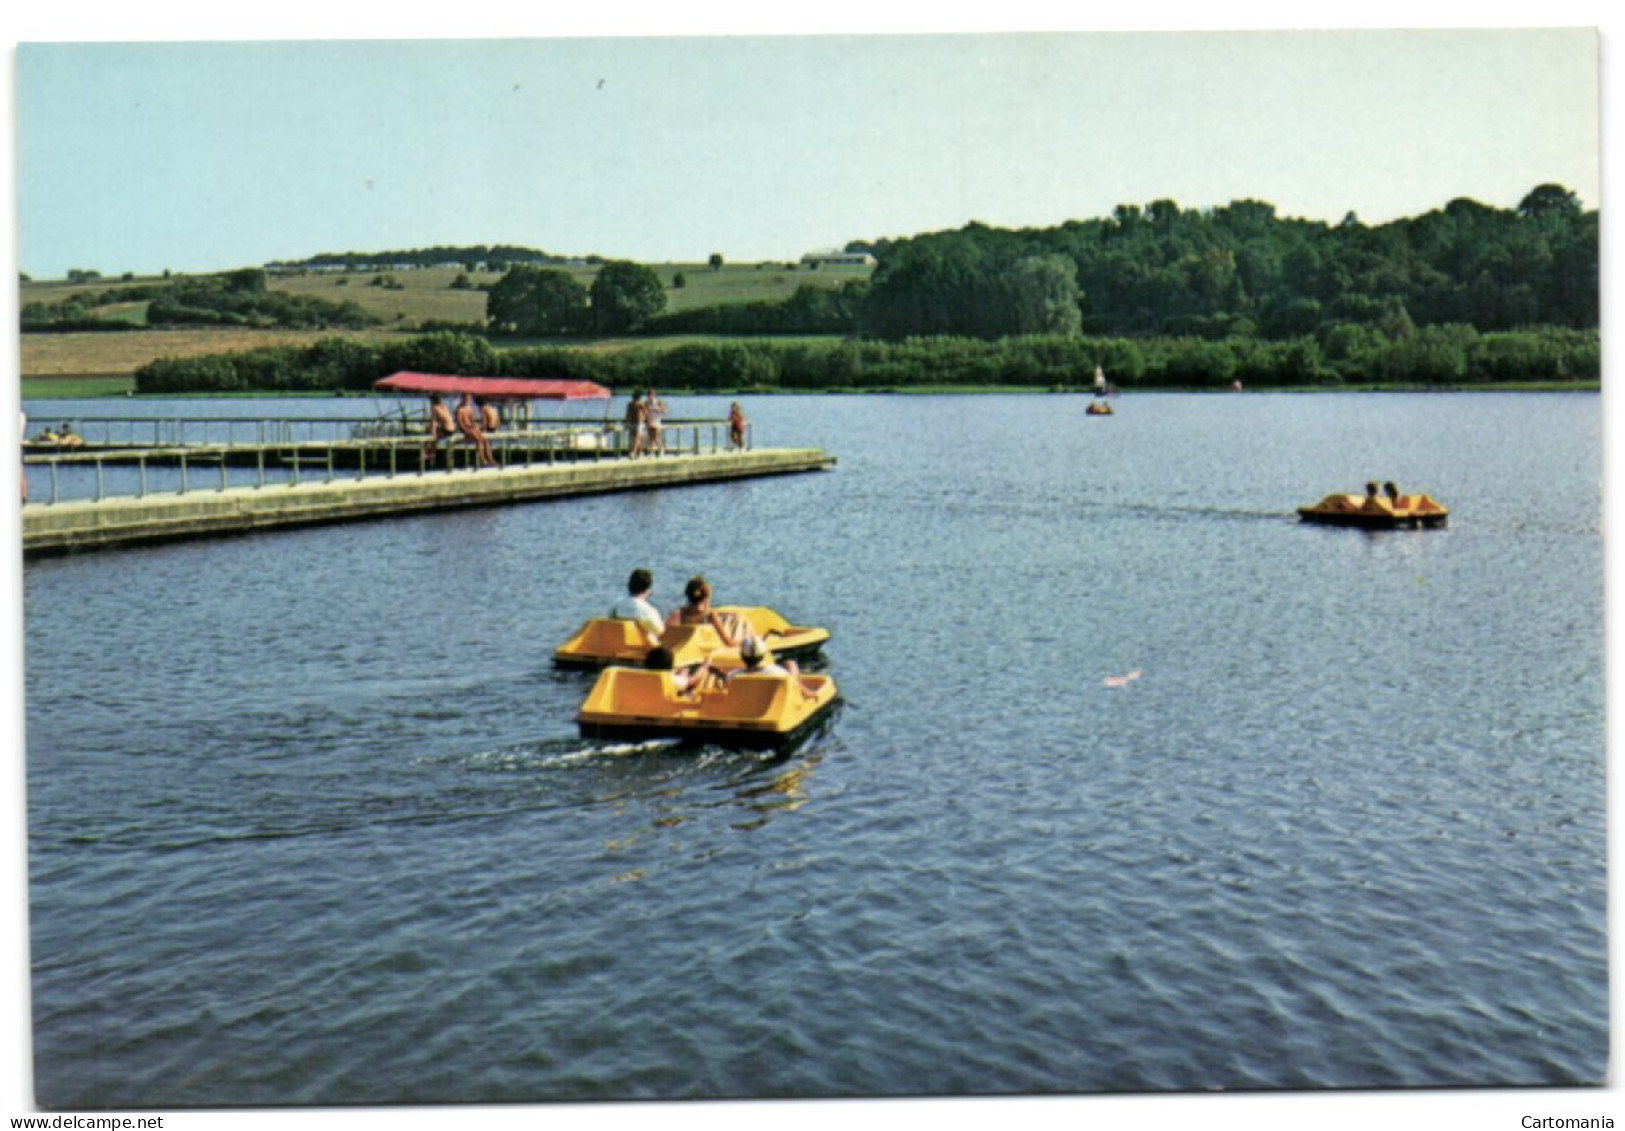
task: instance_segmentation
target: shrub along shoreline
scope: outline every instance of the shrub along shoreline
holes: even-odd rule
[[[464,375],[580,379],[622,390],[652,386],[689,392],[960,391],[1072,390],[1087,388],[1098,365],[1118,390],[1224,390],[1238,381],[1250,389],[1587,387],[1601,384],[1600,332],[1547,327],[1490,333],[1454,326],[1424,327],[1393,341],[1365,327],[1345,327],[1348,333],[1274,341],[1252,339],[1029,337],[993,339],[934,337],[898,341],[727,339],[664,346],[654,343],[611,350],[563,346],[498,348],[481,336],[441,332],[387,343],[328,337],[308,347],[279,347],[149,363],[135,373],[135,391],[142,394],[366,392],[381,378],[402,370]]]

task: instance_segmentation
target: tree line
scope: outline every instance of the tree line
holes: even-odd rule
[[[1247,387],[1370,385],[1441,387],[1549,382],[1596,383],[1602,374],[1599,331],[1553,327],[1481,333],[1468,325],[1421,327],[1395,340],[1376,332],[1339,340],[1339,352],[1329,354],[1313,336],[1279,340],[1029,335],[994,339],[940,336],[889,341],[830,338],[816,341],[718,340],[664,348],[652,346],[594,352],[557,345],[497,350],[484,336],[441,332],[385,343],[330,337],[307,347],[279,347],[197,358],[157,360],[136,371],[136,390],[147,395],[222,392],[365,392],[384,376],[403,370],[465,375],[584,379],[624,391],[648,386],[697,392],[891,390],[954,385],[995,388],[1084,389],[1099,365],[1121,389],[1223,389],[1240,380]]]
[[[1352,213],[1337,225],[1279,217],[1269,203],[1243,200],[1212,210],[1183,210],[1171,200],[1118,208],[1113,216],[1040,230],[1009,231],[973,224],[955,231],[875,244],[879,264],[864,304],[864,332],[880,337],[954,333],[986,337],[1025,333],[1192,336],[1213,340],[1235,337],[1281,340],[1311,334],[1323,339],[1340,326],[1376,327],[1392,338],[1419,327],[1459,324],[1494,332],[1539,325],[1596,329],[1600,314],[1598,216],[1561,185],[1541,185],[1510,211],[1461,198],[1422,216],[1366,227]]]
[[[879,261],[873,277],[832,290],[804,286],[789,302],[718,306],[665,315],[661,283],[648,268],[621,262],[606,265],[589,290],[563,270],[527,265],[515,267],[489,292],[488,327],[493,333],[537,337],[593,333],[842,334],[889,340],[941,334],[991,339],[1015,335],[1241,338],[1277,341],[1312,335],[1325,347],[1339,337],[1374,331],[1396,340],[1428,326],[1463,325],[1487,333],[1544,325],[1581,329],[1599,326],[1599,221],[1562,185],[1537,186],[1511,211],[1460,198],[1422,216],[1369,227],[1350,214],[1337,224],[1281,218],[1270,204],[1247,200],[1208,210],[1185,210],[1169,199],[1115,209],[1113,216],[1042,229],[1008,230],[981,225],[864,245]]]
[[[1310,336],[1331,362],[1370,350],[1370,339],[1400,342],[1429,327],[1462,326],[1486,334],[1540,326],[1595,330],[1600,320],[1598,216],[1561,185],[1540,185],[1509,211],[1461,198],[1422,216],[1369,227],[1350,214],[1337,224],[1280,218],[1271,204],[1248,200],[1209,210],[1184,210],[1171,200],[1118,207],[1112,216],[1041,229],[997,229],[974,223],[954,231],[863,244],[879,261],[873,277],[834,289],[803,286],[789,300],[719,305],[668,313],[665,285],[647,265],[604,260],[588,285],[537,249],[486,246],[317,256],[304,263],[437,263],[459,253],[482,262],[519,258],[487,292],[486,321],[455,329],[527,339],[611,334],[838,335],[887,340],[943,335],[990,339],[1023,335],[1286,341]],[[275,298],[264,293],[263,272],[251,271],[155,291],[148,321],[291,326],[362,325],[370,321],[355,305]],[[24,329],[66,329],[92,320],[84,299],[47,309],[35,303],[24,309]],[[255,274],[258,287],[244,287],[236,276]]]
[[[268,291],[265,270],[247,268],[222,274],[163,283],[129,286],[97,293],[88,292],[53,303],[28,303],[20,310],[22,332],[139,329],[135,322],[97,317],[95,308],[112,303],[145,302],[144,324],[267,328],[356,329],[379,324],[381,320],[353,301],[335,302],[315,297]]]
[[[299,260],[274,261],[267,266],[279,270],[373,270],[392,267],[421,268],[457,265],[470,272],[479,270],[502,271],[519,264],[562,264],[574,261],[570,257],[533,248],[510,245],[438,245],[427,248],[373,252],[324,252]],[[603,263],[601,257],[591,256],[581,261],[591,263]]]

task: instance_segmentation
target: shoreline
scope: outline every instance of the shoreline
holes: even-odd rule
[[[354,390],[138,394],[127,387],[134,382],[96,376],[22,377],[19,400],[89,400],[93,399],[156,400],[376,399],[376,393]],[[677,397],[841,396],[1014,395],[1094,396],[1091,389],[1081,386],[1074,388],[984,385],[924,385],[920,386],[846,387],[812,390],[752,387],[700,390],[676,388],[665,389],[666,395]],[[1439,385],[1391,384],[1263,386],[1245,390],[1240,395],[1342,393],[1601,392],[1602,381],[1528,381]],[[1202,394],[1237,396],[1232,389],[1195,386],[1156,386],[1120,390],[1116,395]]]

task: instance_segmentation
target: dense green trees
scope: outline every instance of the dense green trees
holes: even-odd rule
[[[989,337],[1034,330],[1027,308],[1014,299],[1009,281],[1034,259],[1062,258],[1074,266],[1082,333],[1286,339],[1347,323],[1384,328],[1466,324],[1487,332],[1542,324],[1582,328],[1598,326],[1598,216],[1583,210],[1574,194],[1558,185],[1541,185],[1511,211],[1460,198],[1420,217],[1368,228],[1351,214],[1338,225],[1278,218],[1273,205],[1248,199],[1206,211],[1184,211],[1171,199],[1118,207],[1110,218],[1071,222],[1051,229],[1012,231],[971,224],[961,230],[875,244],[879,262],[861,328],[879,337],[950,333]],[[1064,286],[1048,290],[1052,304],[1065,300]]]
[[[569,261],[568,257],[532,248],[509,245],[483,245],[449,246],[439,245],[427,248],[370,252],[326,252],[296,261],[276,261],[269,265],[277,269],[372,270],[394,267],[404,268],[460,265],[471,273],[483,267],[489,270],[501,270],[516,264],[563,264]]]
[[[277,382],[264,387],[362,389],[396,368],[582,377],[624,388],[649,382],[691,388],[903,388],[926,385],[1078,387],[1100,364],[1121,387],[1297,386],[1346,383],[1439,386],[1487,382],[1600,380],[1599,218],[1561,185],[1543,184],[1509,211],[1462,198],[1421,216],[1368,227],[1351,213],[1335,224],[1281,218],[1270,203],[1243,199],[1212,210],[1186,210],[1170,199],[1120,206],[1108,217],[1020,231],[971,224],[960,230],[858,245],[879,259],[872,278],[833,290],[803,285],[789,301],[740,303],[664,314],[665,291],[652,269],[624,261],[603,263],[589,291],[564,271],[518,265],[490,292],[489,323],[497,332],[522,335],[703,333],[741,338],[792,334],[829,336],[818,344],[751,340],[604,353],[562,349],[490,351],[488,343],[454,334],[432,336],[408,365],[401,346],[256,357],[240,363],[157,363],[137,376],[142,391],[181,391],[211,380]],[[211,309],[234,318],[271,297],[249,277],[215,286]],[[193,293],[178,283],[169,298],[181,303]]]
[[[1371,384],[1441,386],[1520,382],[1595,382],[1601,379],[1601,351],[1598,331],[1551,329],[1485,333],[1460,324],[1424,327],[1397,339],[1367,327],[1338,327],[1324,336],[1284,340],[1034,335],[990,339],[949,336],[888,341],[829,338],[817,341],[723,340],[666,348],[646,347],[605,352],[557,346],[496,351],[482,336],[446,332],[381,344],[329,338],[312,346],[151,363],[136,374],[138,392],[153,393],[254,390],[268,391],[369,390],[377,379],[401,370],[464,374],[587,379],[623,390],[649,386],[694,390],[784,389],[806,391],[963,386],[1084,389],[1098,364],[1123,389],[1174,388],[1220,389],[1239,379],[1249,388]]]
[[[147,326],[225,326],[267,328],[364,328],[380,321],[353,302],[335,303],[312,296],[298,296],[267,290],[266,272],[256,267],[172,282],[126,286],[98,292],[84,292],[55,303],[29,303],[21,310],[21,327],[24,332],[83,330],[125,330]],[[100,306],[146,303],[145,311],[127,318],[98,315]]]
[[[492,287],[487,297],[487,317],[494,330],[524,336],[539,336],[580,333],[587,327],[588,291],[563,269],[519,265],[511,269]]]
[[[651,268],[624,260],[605,263],[593,279],[590,289],[582,286],[570,273],[561,269],[519,265],[509,269],[487,295],[488,326],[496,333],[533,337],[570,335],[591,331],[614,334],[638,332],[666,307],[665,287]]]
[[[635,332],[666,307],[665,290],[655,272],[647,266],[627,261],[612,261],[604,264],[594,278],[590,291],[593,325],[598,332],[613,334]]]
[[[213,325],[267,328],[361,328],[377,324],[380,320],[352,301],[337,303],[315,297],[268,291],[263,270],[246,269],[217,276],[181,280],[157,289],[149,301],[146,318],[150,325]]]

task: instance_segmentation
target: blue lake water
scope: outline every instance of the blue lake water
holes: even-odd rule
[[[1125,396],[1113,418],[1086,419],[1080,397],[781,397],[747,401],[762,445],[826,447],[840,462],[832,473],[544,503],[34,561],[24,571],[34,1070],[40,1103],[68,1107],[1598,1084],[1608,1065],[1600,401],[1592,394]],[[653,568],[663,609],[702,571],[723,603],[765,604],[834,632],[825,659],[847,702],[828,734],[786,758],[583,743],[572,722],[591,677],[552,671],[550,649],[615,598],[634,565]],[[1432,494],[1453,510],[1446,530],[1373,534],[1300,525],[1293,508],[1374,478]],[[679,414],[720,415],[727,402],[680,398]],[[28,403],[37,421],[88,410]],[[264,415],[321,410],[274,401]]]

